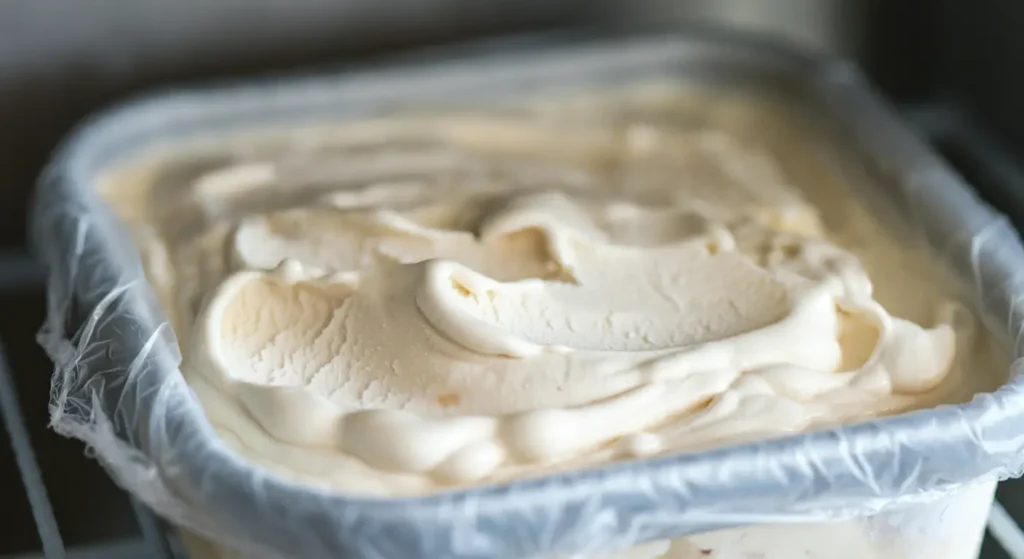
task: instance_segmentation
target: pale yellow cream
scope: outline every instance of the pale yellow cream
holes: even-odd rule
[[[834,207],[815,207],[823,191],[793,186],[764,144],[743,140],[726,126],[665,127],[649,119],[558,119],[545,110],[531,115],[379,118],[243,149],[245,142],[192,165],[144,163],[113,174],[104,191],[133,226],[149,274],[174,323],[185,357],[183,370],[224,440],[252,460],[298,480],[350,493],[419,494],[607,462],[774,436],[963,399],[992,383],[964,377],[964,370],[994,369],[978,323],[938,276],[875,228],[854,198],[829,195]],[[899,313],[874,294],[873,279],[882,276]]]

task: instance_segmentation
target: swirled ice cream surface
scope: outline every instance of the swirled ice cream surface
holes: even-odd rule
[[[419,494],[565,469],[788,434],[967,398],[986,386],[963,371],[993,368],[976,318],[929,268],[933,263],[885,236],[853,196],[822,195],[829,185],[794,186],[770,147],[721,126],[668,126],[649,119],[559,120],[548,115],[389,117],[337,125],[328,133],[286,136],[275,145],[225,151],[163,175],[143,165],[110,181],[110,192],[148,183],[114,202],[133,225],[149,275],[170,315],[184,352],[183,372],[226,442],[255,461],[297,479],[339,490],[388,495]]]

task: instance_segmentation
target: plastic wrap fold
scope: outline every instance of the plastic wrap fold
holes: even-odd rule
[[[166,94],[121,106],[86,123],[61,149],[41,179],[33,206],[31,238],[38,255],[49,268],[47,321],[38,338],[56,364],[50,405],[54,429],[85,442],[120,485],[175,523],[246,550],[246,556],[290,557],[457,558],[528,557],[543,553],[619,548],[643,541],[754,523],[817,521],[870,514],[897,503],[934,498],[969,483],[1017,476],[1024,464],[1024,381],[1018,375],[997,392],[976,397],[973,402],[769,441],[623,463],[509,484],[414,498],[372,499],[320,492],[294,484],[248,464],[220,443],[178,370],[180,358],[175,338],[143,274],[139,256],[127,233],[93,191],[96,174],[144,147],[239,127],[368,113],[382,107],[441,100],[514,98],[519,91],[591,89],[602,85],[675,75],[777,81],[812,102],[884,181],[895,206],[969,284],[977,307],[1018,352],[1024,307],[1024,250],[1009,222],[981,203],[953,172],[900,124],[849,66],[753,41],[689,34],[615,38],[575,37],[554,44],[470,54],[459,60]]]

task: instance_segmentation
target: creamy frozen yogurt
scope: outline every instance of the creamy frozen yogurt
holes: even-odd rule
[[[103,187],[106,195],[133,226],[149,276],[169,313],[184,353],[183,371],[224,441],[252,460],[298,480],[347,492],[393,495],[423,493],[589,465],[779,435],[959,400],[992,386],[991,379],[965,376],[964,370],[995,370],[979,326],[931,262],[885,236],[862,205],[827,181],[798,188],[789,179],[776,156],[798,148],[792,139],[776,135],[777,145],[741,139],[734,126],[675,126],[640,117],[589,118],[585,110],[567,111],[562,121],[547,110],[535,114],[390,117],[196,148],[204,157],[157,158],[116,172]]]

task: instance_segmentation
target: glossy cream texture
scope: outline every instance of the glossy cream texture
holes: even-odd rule
[[[913,274],[928,267],[880,232],[850,197],[810,201],[823,193],[794,187],[765,145],[744,140],[727,126],[663,126],[646,119],[557,119],[546,113],[538,115],[381,118],[302,135],[210,156],[177,173],[158,174],[154,165],[136,167],[111,180],[109,193],[145,182],[147,195],[114,202],[134,226],[149,275],[170,313],[186,358],[182,367],[215,426],[229,444],[255,461],[297,479],[338,490],[388,495],[429,493],[455,486],[494,482],[556,470],[779,435],[963,399],[984,387],[961,374],[970,367],[990,367],[975,317],[949,292],[925,284],[940,278]],[[884,277],[894,312],[876,297],[876,278]]]

